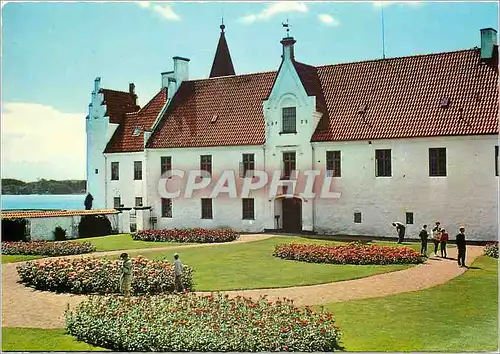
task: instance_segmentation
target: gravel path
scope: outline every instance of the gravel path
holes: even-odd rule
[[[458,267],[456,260],[456,248],[450,248],[448,252],[450,259],[444,259],[432,257],[426,263],[400,271],[382,274],[360,279],[310,286],[269,289],[261,289],[223,292],[233,296],[240,295],[255,298],[265,295],[271,300],[286,297],[294,300],[297,305],[313,305],[359,299],[378,297],[419,290],[442,284],[464,273],[467,269]],[[19,263],[2,264],[2,327],[54,328],[65,328],[64,312],[68,305],[73,308],[87,296],[81,295],[59,294],[34,290],[19,283],[16,267]],[[131,253],[151,251],[168,250],[196,247],[208,247],[221,244],[204,244],[167,247],[163,248],[130,250]],[[467,250],[467,264],[471,264],[475,258],[483,254],[483,248],[478,246],[469,246]],[[242,235],[241,239],[231,243],[243,243],[266,239],[273,235]],[[91,257],[120,254],[125,251],[100,252],[87,255]],[[60,258],[71,258],[76,256],[68,256]]]

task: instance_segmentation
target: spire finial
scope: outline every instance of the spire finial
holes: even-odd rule
[[[289,21],[287,16],[286,21],[286,23],[282,23],[283,28],[286,28],[286,36],[287,34],[286,38],[289,38],[289,27],[292,27],[289,25]]]
[[[222,19],[222,22],[220,26],[221,32],[224,33],[225,26],[223,21],[223,17]]]

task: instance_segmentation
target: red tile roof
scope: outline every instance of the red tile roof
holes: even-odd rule
[[[480,51],[473,49],[451,52],[318,67],[318,71],[326,101],[329,117],[328,128],[322,131],[317,130],[312,137],[312,141],[350,140],[404,138],[457,135],[498,134],[498,73],[493,66],[480,63]],[[439,107],[442,99],[449,99],[449,107],[445,108]],[[365,114],[357,113],[362,105],[366,105]]]
[[[259,145],[265,142],[265,125],[263,113],[263,102],[272,86],[277,72],[262,73],[197,80],[183,82],[168,108],[160,123],[153,133],[148,143],[147,148],[192,147],[226,146],[235,145]]]
[[[123,122],[119,125],[108,143],[104,153],[131,152],[143,151],[144,147],[144,130],[151,131],[152,128],[160,112],[163,108],[166,102],[167,90],[165,87],[147,104],[139,111],[125,115]],[[134,134],[135,129],[140,129],[139,134],[135,135]]]
[[[110,117],[110,122],[118,124],[123,120],[125,114],[137,111],[140,107],[136,105],[136,100],[137,96],[132,93],[107,89],[100,89],[98,93],[102,93],[104,97],[103,104],[105,104],[107,108],[105,115]]]
[[[308,94],[317,96],[317,109],[325,113],[311,141],[322,141],[402,138],[456,135],[498,134],[498,72],[494,66],[480,63],[480,50],[473,49],[460,51],[315,67],[297,62],[294,65]],[[198,147],[242,145],[259,145],[265,143],[265,126],[262,102],[268,97],[276,77],[276,72],[262,73],[187,81],[183,83],[148,142],[147,148]],[[439,104],[442,99],[449,99],[450,106],[444,109]]]
[[[119,212],[114,209],[98,209],[94,210],[59,210],[39,211],[35,210],[25,211],[5,211],[0,213],[0,218],[3,219],[36,218],[61,217],[74,216],[89,215],[115,214]]]

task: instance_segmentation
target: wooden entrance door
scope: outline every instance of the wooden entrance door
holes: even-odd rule
[[[282,224],[284,232],[297,233],[302,231],[301,208],[301,200],[296,198],[291,199],[285,198],[282,201],[282,217],[283,219]]]

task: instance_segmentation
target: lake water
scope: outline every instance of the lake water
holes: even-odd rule
[[[84,210],[84,202],[86,195],[84,194],[77,194],[73,195],[3,195],[0,197],[1,201],[1,210],[9,210],[16,209],[14,210],[31,209],[52,209],[75,210]]]

